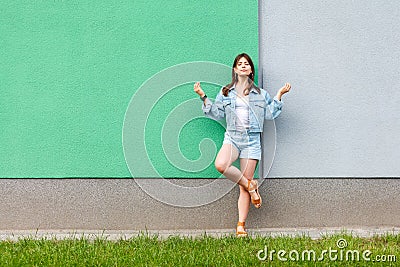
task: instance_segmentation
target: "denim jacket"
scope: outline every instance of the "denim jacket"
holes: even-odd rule
[[[260,95],[253,87],[249,94],[249,132],[263,132],[263,124],[265,119],[272,120],[276,118],[281,112],[283,102],[275,98],[271,99],[267,91],[260,88],[261,92]],[[235,106],[237,95],[233,85],[228,92],[228,96],[224,96],[221,89],[213,104],[207,97],[204,105],[202,103],[202,109],[205,115],[210,118],[216,120],[220,120],[226,117],[227,131],[236,131],[237,118],[235,110]]]

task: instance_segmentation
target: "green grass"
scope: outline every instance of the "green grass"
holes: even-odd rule
[[[237,238],[233,236],[228,236],[217,238],[205,236],[194,238],[186,238],[174,236],[164,239],[154,236],[143,234],[130,239],[115,241],[110,241],[101,237],[91,240],[84,238],[80,238],[61,240],[43,238],[39,240],[32,238],[20,240],[16,242],[8,241],[0,241],[0,266],[271,266],[347,266],[351,265],[362,266],[398,266],[393,260],[379,263],[371,261],[378,255],[396,255],[396,261],[400,261],[400,235],[392,235],[388,234],[369,238],[361,238],[344,233],[324,237],[314,240],[306,236],[292,237],[267,237]],[[268,253],[272,250],[285,250],[288,261],[280,261],[276,253],[273,254],[273,262],[268,258],[261,261],[257,256],[257,252],[266,248]],[[338,250],[337,254],[339,258],[335,261],[330,259],[327,253],[323,261],[317,261],[323,250],[330,250]],[[312,261],[300,259],[303,250],[314,250],[316,254],[316,260]],[[360,254],[360,261],[346,260],[345,253],[349,250],[358,250]],[[290,261],[288,253],[293,250],[297,250],[299,254],[299,261]],[[337,248],[337,241],[342,238],[347,241],[347,246],[342,249]],[[366,261],[361,257],[364,250],[371,250],[370,261]],[[340,250],[343,250],[343,257],[340,261]],[[264,252],[259,256],[264,257]],[[291,256],[295,257],[294,251]]]

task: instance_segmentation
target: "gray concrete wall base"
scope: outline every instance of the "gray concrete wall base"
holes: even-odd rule
[[[0,192],[2,199],[0,206],[0,230],[60,230],[65,229],[94,230],[169,230],[189,229],[196,230],[219,229],[230,229],[235,227],[237,219],[237,208],[238,188],[235,188],[229,193],[217,201],[204,206],[193,208],[180,208],[167,205],[153,199],[140,189],[133,179],[0,179]],[[263,199],[263,207],[259,210],[251,208],[247,224],[251,229],[278,228],[287,228],[340,227],[344,228],[365,227],[400,227],[400,179],[380,179],[374,178],[366,179],[314,178],[312,179],[267,179],[260,188]],[[201,185],[214,179],[179,179],[179,183],[189,186]],[[158,179],[154,179],[154,186],[157,186]]]

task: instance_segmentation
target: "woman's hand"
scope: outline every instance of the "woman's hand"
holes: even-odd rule
[[[279,90],[277,94],[278,101],[279,100],[281,100],[281,97],[286,93],[290,91],[291,87],[290,83],[285,83],[285,85],[281,88]]]
[[[198,94],[200,97],[204,97],[205,95],[205,94],[200,85],[200,82],[196,82],[194,85],[194,92]]]

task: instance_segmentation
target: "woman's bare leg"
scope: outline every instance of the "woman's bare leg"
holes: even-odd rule
[[[247,187],[248,186],[244,187],[240,185],[240,193],[238,201],[238,209],[239,221],[241,222],[245,222],[247,218],[250,206],[251,198],[249,192],[247,191]],[[250,159],[242,158],[240,160],[240,167],[243,174],[247,179],[251,180],[253,179],[256,166],[257,166],[258,160],[254,159]],[[239,226],[241,227],[238,227],[238,231],[244,231],[243,227]],[[257,197],[256,195],[252,197]]]
[[[223,144],[216,158],[215,162],[215,166],[217,170],[221,173],[227,178],[235,183],[236,183],[247,188],[248,184],[248,178],[244,177],[242,173],[239,169],[231,164],[238,158],[239,154],[238,150],[231,144]]]

